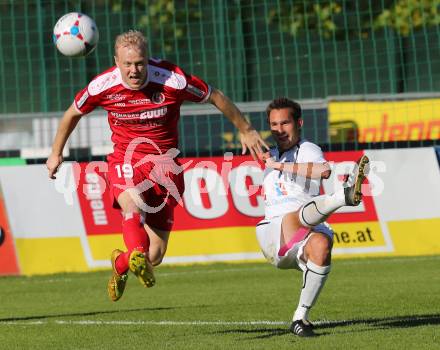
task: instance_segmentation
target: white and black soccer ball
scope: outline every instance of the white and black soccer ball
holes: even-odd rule
[[[63,55],[71,57],[78,57],[85,56],[92,52],[96,48],[99,38],[99,33],[96,24],[92,18],[84,14],[76,12],[72,12],[66,14],[59,19],[55,25],[53,31],[53,41],[57,48]]]

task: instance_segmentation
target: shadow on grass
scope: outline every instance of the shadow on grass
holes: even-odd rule
[[[440,314],[428,314],[424,315],[417,315],[401,316],[382,318],[358,319],[335,321],[325,321],[317,323],[314,328],[316,332],[316,336],[323,336],[332,334],[329,330],[344,327],[354,326],[358,325],[368,327],[366,328],[349,329],[346,333],[355,333],[369,331],[376,329],[382,329],[405,328],[416,327],[430,325],[440,325]],[[267,328],[249,329],[232,329],[215,332],[214,334],[226,334],[230,333],[245,334],[251,334],[256,335],[247,339],[262,339],[285,335],[291,333],[288,328]],[[328,331],[321,332],[319,330],[326,330]]]
[[[250,334],[254,336],[241,340],[259,339],[263,339],[290,334],[294,336],[287,326],[286,328],[269,328],[247,329],[238,329],[230,330],[215,332],[214,334],[228,334],[234,333],[243,334]],[[317,332],[314,338],[327,334],[318,333]]]
[[[291,333],[289,329],[287,328],[260,328],[256,329],[234,329],[215,332],[213,333],[216,334],[229,334],[233,333],[244,334],[251,334],[255,335],[255,336],[245,339],[257,339],[272,338],[272,337],[285,335]]]
[[[64,313],[49,315],[44,315],[26,316],[20,317],[0,318],[0,323],[5,322],[28,321],[37,320],[41,320],[54,318],[76,316],[92,316],[108,314],[117,314],[123,312],[123,313],[143,311],[156,311],[176,309],[175,307],[158,307],[156,308],[144,308],[128,309],[112,310],[98,311],[88,312],[68,313]]]
[[[347,320],[339,321],[328,321],[323,322],[316,326],[317,329],[341,327],[362,324],[372,327],[384,329],[389,328],[405,328],[422,326],[429,325],[436,325],[440,324],[440,314],[427,314],[423,315],[413,315],[401,316],[382,318],[360,319]]]

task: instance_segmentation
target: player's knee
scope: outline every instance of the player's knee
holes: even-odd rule
[[[132,193],[128,190],[124,192],[118,197],[118,203],[124,213],[140,213],[141,211],[142,198],[138,195],[137,196],[133,195],[130,194]]]
[[[320,266],[325,266],[330,264],[331,260],[331,255],[332,243],[331,239],[327,236],[320,233],[316,233],[311,236],[309,240],[305,251],[307,256],[311,261]]]
[[[125,204],[123,208],[122,206],[122,210],[124,214],[128,214],[133,213],[133,214],[138,213],[140,213],[140,211],[139,209],[134,202],[129,202]]]

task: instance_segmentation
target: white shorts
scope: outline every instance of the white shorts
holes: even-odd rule
[[[281,236],[281,225],[283,217],[281,216],[267,220],[266,218],[257,224],[256,231],[257,239],[263,254],[269,262],[278,268],[283,269],[292,269],[292,268],[304,271],[305,269],[305,262],[299,258],[303,255],[304,247],[311,236],[311,234],[309,234],[302,240],[293,245],[283,256],[279,256]],[[311,228],[311,232],[319,232],[327,235],[333,241],[333,231],[329,225],[325,222]]]

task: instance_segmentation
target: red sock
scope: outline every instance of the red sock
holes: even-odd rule
[[[131,253],[134,249],[144,252],[148,252],[149,248],[149,239],[148,235],[143,226],[141,219],[141,215],[138,213],[129,213],[125,215],[122,224],[122,228],[123,238],[128,251],[122,254],[116,259],[115,264],[116,271],[120,274],[126,273],[128,269],[128,260]]]

